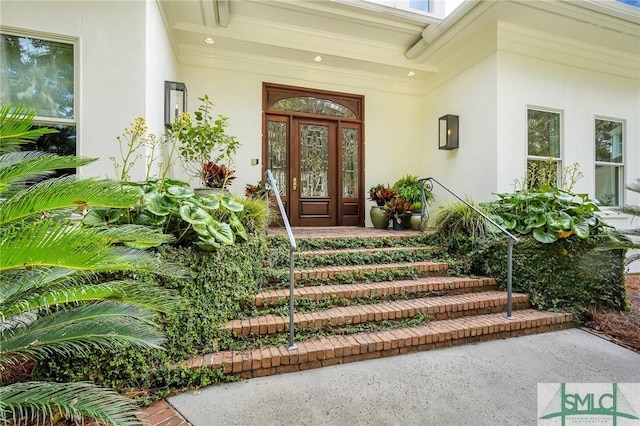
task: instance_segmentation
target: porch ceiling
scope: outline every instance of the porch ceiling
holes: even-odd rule
[[[181,62],[201,61],[203,65],[217,59],[247,56],[280,63],[286,62],[310,68],[327,67],[351,71],[373,73],[396,78],[406,78],[408,71],[415,72],[414,80],[425,79],[437,71],[436,67],[407,58],[405,54],[421,37],[424,30],[441,20],[433,15],[413,13],[360,0],[328,0],[322,1],[286,0],[157,0],[177,56]],[[203,40],[207,36],[215,40],[215,44],[207,45]],[[315,56],[323,56],[322,62],[314,62]]]
[[[179,63],[225,68],[225,61],[242,63],[249,67],[265,63],[277,64],[288,68],[295,67],[311,72],[322,67],[351,75],[374,76],[415,87],[434,80],[435,74],[448,72],[460,62],[455,53],[468,56],[475,53],[468,51],[475,42],[482,43],[483,32],[503,22],[543,32],[552,36],[581,42],[591,50],[618,51],[627,56],[637,56],[640,46],[638,27],[640,20],[638,9],[615,1],[593,0],[487,1],[467,0],[453,13],[443,20],[431,14],[414,13],[364,0],[157,0]],[[495,50],[496,41],[494,35],[483,41]],[[202,40],[210,36],[216,43],[208,45]],[[322,62],[314,62],[315,56],[322,56]],[[407,75],[411,70],[416,74],[409,79]]]

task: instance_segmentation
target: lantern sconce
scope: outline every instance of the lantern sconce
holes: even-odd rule
[[[165,126],[169,126],[176,121],[181,113],[186,112],[187,102],[187,92],[186,85],[180,82],[164,81],[164,108]]]
[[[459,148],[459,117],[456,115],[452,115],[448,114],[439,118],[439,131],[438,135],[439,139],[439,149],[446,150],[450,150]]]

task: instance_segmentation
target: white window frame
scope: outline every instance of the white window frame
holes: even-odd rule
[[[596,115],[593,120],[593,135],[592,139],[593,143],[594,163],[594,199],[596,199],[597,182],[596,167],[601,166],[615,167],[617,169],[618,181],[617,189],[618,193],[618,200],[617,204],[607,205],[602,205],[601,209],[615,209],[624,205],[624,193],[625,171],[626,135],[627,124],[625,119]],[[598,161],[596,155],[596,120],[614,122],[622,124],[621,141],[621,162],[614,162]]]
[[[40,116],[36,115],[34,118],[34,125],[55,126],[59,125],[75,127],[75,149],[76,155],[79,155],[79,129],[78,127],[80,106],[79,103],[80,96],[79,95],[79,42],[78,38],[16,28],[3,26],[0,26],[0,33],[20,37],[25,37],[33,39],[37,39],[59,43],[73,45],[73,65],[74,69],[73,78],[73,119]]]

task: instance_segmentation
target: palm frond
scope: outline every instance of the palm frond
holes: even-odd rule
[[[90,348],[105,349],[113,349],[131,345],[159,349],[165,339],[160,330],[152,321],[155,317],[154,313],[146,309],[124,303],[103,301],[79,306],[45,315],[30,322],[13,323],[10,330],[0,329],[0,363],[16,363],[28,358],[41,359],[56,354],[67,356],[78,353],[85,354]]]
[[[14,425],[35,423],[39,424],[51,419],[58,413],[64,418],[74,420],[81,424],[85,418],[92,418],[113,426],[126,426],[141,425],[145,424],[135,416],[140,413],[138,408],[128,399],[111,390],[100,388],[90,383],[83,382],[69,383],[39,382],[24,382],[0,387],[0,423]]]
[[[131,224],[129,225],[120,225],[116,227],[108,227],[94,228],[96,229],[100,229],[102,234],[108,236],[113,243],[125,244],[129,243],[134,244],[138,244],[142,246],[156,247],[162,244],[175,241],[175,237],[170,234],[164,234],[161,229],[139,225]],[[127,232],[123,232],[123,230],[127,230]]]
[[[146,271],[151,271],[160,263],[149,254],[141,251],[112,246],[110,237],[90,228],[85,228],[76,223],[55,222],[50,220],[41,220],[36,222],[24,223],[19,226],[12,227],[3,231],[0,241],[0,272],[18,269],[27,269],[40,266],[58,267],[88,271],[104,271],[131,270],[137,268]],[[123,233],[128,232],[124,228]]]
[[[0,107],[0,153],[15,151],[23,144],[36,139],[45,134],[57,133],[57,130],[47,128],[31,129],[35,115],[35,110],[22,105],[18,105],[14,107],[10,104],[5,104]]]
[[[89,179],[79,181],[72,175],[43,181],[20,192],[0,204],[0,226],[52,210],[76,207],[80,210],[90,207],[109,207],[118,208],[129,207],[136,204],[140,197],[139,189],[130,187],[124,188],[118,182]]]
[[[39,293],[44,289],[63,288],[67,287],[91,284],[90,279],[96,275],[87,272],[62,268],[36,267],[28,270],[24,269],[13,271],[6,271],[0,274],[0,305],[8,306],[14,303],[21,298],[30,298],[32,293]]]
[[[89,285],[67,286],[58,284],[55,288],[44,288],[28,289],[27,291],[14,293],[13,297],[0,304],[0,318],[7,318],[31,311],[39,311],[53,306],[107,300],[113,302],[120,302],[160,312],[170,312],[176,307],[178,300],[170,291],[156,286],[151,286],[131,280],[118,280]]]
[[[33,183],[34,181],[51,174],[53,170],[79,167],[91,163],[97,159],[72,156],[60,156],[39,151],[20,151],[0,155],[0,186],[7,186],[18,183]]]
[[[634,192],[639,193],[640,193],[640,178],[625,186],[627,189]]]
[[[635,216],[640,216],[640,206],[634,205],[626,205],[622,208],[622,212],[628,214]]]

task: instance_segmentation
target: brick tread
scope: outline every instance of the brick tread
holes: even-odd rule
[[[528,309],[513,312],[513,319],[507,319],[504,313],[483,315],[432,322],[418,327],[410,327],[341,336],[337,335],[326,337],[320,339],[297,342],[297,349],[290,350],[285,346],[261,348],[248,351],[229,351],[207,354],[185,361],[185,365],[194,368],[202,366],[216,369],[223,368],[225,374],[234,374],[244,378],[259,377],[369,359],[384,357],[475,342],[537,333],[573,327],[571,314],[545,312]]]
[[[456,295],[385,302],[371,305],[358,305],[332,308],[320,311],[294,315],[294,326],[298,328],[321,328],[331,325],[336,326],[351,325],[389,320],[399,320],[411,318],[419,314],[429,315],[433,320],[443,320],[470,315],[479,315],[505,311],[507,303],[507,293],[499,291],[489,291],[480,293],[471,293]],[[237,335],[278,334],[289,330],[289,317],[270,314],[246,319],[229,321],[223,328]],[[523,309],[529,307],[529,295],[513,293],[513,309]]]
[[[390,252],[409,251],[414,253],[424,251],[432,251],[435,249],[430,246],[417,247],[413,246],[399,246],[397,247],[362,248],[344,249],[311,250],[295,252],[296,256],[326,256],[336,254],[349,254],[358,253],[365,254],[381,252]]]
[[[153,405],[142,410],[138,417],[141,420],[146,424],[153,426],[188,426],[192,425],[183,418],[166,400],[162,400]]]
[[[371,283],[321,285],[294,289],[294,299],[304,298],[318,300],[330,297],[338,297],[348,299],[376,296],[384,297],[409,293],[428,293],[437,292],[458,293],[489,290],[498,287],[494,278],[479,278],[434,276],[413,280],[387,281]],[[289,289],[278,289],[258,293],[255,298],[254,303],[257,308],[267,305],[273,305],[289,298]]]
[[[355,275],[363,275],[367,273],[386,271],[407,269],[412,268],[417,270],[418,274],[422,275],[437,274],[444,274],[448,268],[447,262],[409,262],[407,263],[396,263],[372,265],[357,265],[320,267],[316,268],[299,270],[294,271],[294,279],[301,280],[311,278],[333,278],[336,274]]]

